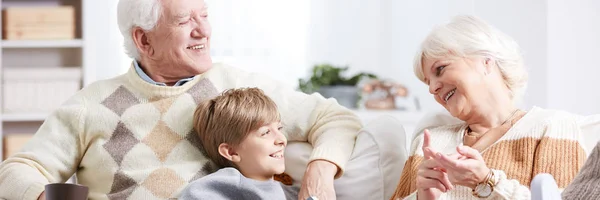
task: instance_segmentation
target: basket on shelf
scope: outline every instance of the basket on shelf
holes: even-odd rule
[[[79,90],[81,85],[81,68],[77,67],[47,67],[43,68],[4,68],[3,78],[4,82],[3,87],[3,112],[12,114],[33,113],[50,113],[67,100]]]
[[[51,39],[75,39],[75,10],[73,6],[23,6],[21,7],[8,7],[3,10],[3,39],[10,40],[28,40]]]

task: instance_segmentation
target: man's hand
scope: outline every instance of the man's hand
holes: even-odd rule
[[[334,164],[330,162],[323,160],[316,160],[311,162],[310,162],[304,175],[300,191],[298,197],[299,200],[305,200],[310,197],[316,197],[320,200],[335,200],[336,196],[334,186],[334,177],[338,171],[338,167]]]
[[[46,191],[42,192],[38,198],[38,200],[46,200],[45,192]]]

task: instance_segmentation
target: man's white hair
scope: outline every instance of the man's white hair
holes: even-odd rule
[[[117,19],[119,28],[124,40],[124,47],[127,55],[134,59],[139,60],[140,56],[137,48],[132,36],[132,31],[134,27],[139,27],[146,31],[152,30],[157,24],[162,11],[162,6],[160,0],[119,0],[117,11]]]
[[[504,82],[510,91],[513,102],[519,101],[526,87],[528,78],[520,48],[516,41],[509,36],[501,32],[477,17],[471,16],[456,16],[449,23],[436,27],[427,37],[423,42],[414,60],[414,73],[421,81],[425,81],[422,66],[424,59],[438,59],[449,56],[468,57],[477,56],[494,59],[502,75]]]

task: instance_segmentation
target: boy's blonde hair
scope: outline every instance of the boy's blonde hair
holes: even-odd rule
[[[258,88],[243,88],[226,90],[220,95],[200,103],[195,110],[193,126],[208,157],[220,168],[227,167],[235,167],[232,162],[220,155],[218,149],[220,144],[226,143],[234,147],[238,145],[253,131],[269,123],[280,121],[280,116],[275,103]]]

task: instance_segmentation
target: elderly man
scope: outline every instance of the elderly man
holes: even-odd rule
[[[121,0],[118,5],[118,23],[124,37],[127,52],[134,60],[130,70],[124,75],[92,84],[80,91],[47,119],[33,138],[21,152],[4,161],[0,167],[0,198],[13,199],[44,199],[44,184],[63,182],[76,173],[79,183],[89,187],[89,199],[159,199],[176,198],[181,190],[190,182],[215,170],[212,165],[202,153],[192,129],[193,112],[198,102],[218,94],[225,89],[241,87],[260,87],[278,104],[289,141],[307,141],[314,146],[298,199],[305,199],[312,196],[322,199],[335,199],[333,179],[340,177],[353,150],[356,136],[361,124],[356,116],[332,100],[325,99],[318,95],[308,95],[297,92],[265,77],[248,73],[229,67],[212,63],[210,53],[211,28],[207,19],[207,8],[203,0]]]

